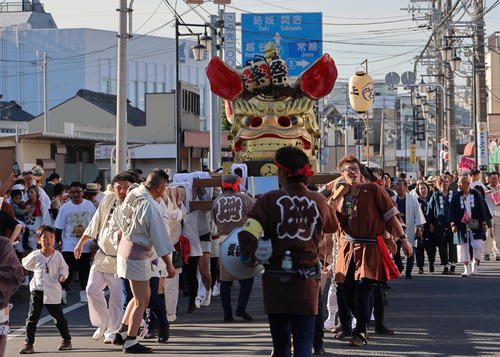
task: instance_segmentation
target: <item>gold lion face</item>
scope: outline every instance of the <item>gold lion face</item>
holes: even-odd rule
[[[295,146],[300,148],[312,159],[315,155],[319,143],[320,131],[313,112],[314,102],[306,97],[296,99],[286,98],[281,101],[274,100],[272,96],[264,95],[258,95],[248,100],[238,99],[232,101],[228,118],[232,124],[231,131],[228,136],[235,159],[243,161],[264,160],[273,160],[276,150],[284,146]]]

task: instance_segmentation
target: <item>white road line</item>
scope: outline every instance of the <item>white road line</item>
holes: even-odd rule
[[[9,341],[12,339],[25,334],[26,330],[26,328],[22,328],[13,332],[8,335],[7,341]],[[66,308],[62,310],[65,315],[70,312],[78,308],[83,306],[87,306],[87,304],[85,303],[80,303],[80,302],[73,305],[66,307]],[[49,315],[39,320],[37,327],[38,327],[52,320],[52,317],[49,313]]]
[[[70,312],[80,307],[89,305],[86,303],[77,303],[75,304],[67,307],[62,310],[65,315]],[[24,335],[26,331],[26,328],[22,328],[10,333],[9,334],[7,340],[8,341],[21,335]],[[46,323],[51,320],[52,320],[52,317],[49,313],[49,315],[39,320],[37,327],[42,325]],[[106,290],[104,293],[105,296],[109,294],[109,290]]]

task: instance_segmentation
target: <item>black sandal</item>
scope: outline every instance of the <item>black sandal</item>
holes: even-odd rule
[[[360,333],[356,331],[353,331],[352,334],[353,338],[352,339],[349,343],[349,346],[353,346],[360,347],[364,344],[366,344],[368,343],[366,338]]]
[[[352,332],[350,331],[346,331],[344,330],[339,333],[334,335],[334,337],[335,339],[343,341],[344,339],[352,336]]]
[[[394,331],[388,329],[383,325],[379,328],[375,328],[375,332],[376,334],[385,335],[394,335]]]
[[[127,348],[124,348],[124,353],[137,354],[152,353],[153,351],[153,349],[140,344],[141,343],[137,343]]]

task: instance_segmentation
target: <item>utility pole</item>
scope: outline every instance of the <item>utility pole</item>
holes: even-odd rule
[[[220,167],[221,153],[221,104],[220,97],[213,93],[211,95],[211,112],[210,143],[209,168],[214,171]],[[218,46],[217,36],[222,35],[222,26],[224,19],[224,11],[222,8],[217,15],[210,15],[211,31],[210,35],[213,39],[211,52],[212,58],[218,55],[221,59],[222,50]],[[220,49],[220,54],[218,49]]]
[[[457,169],[456,153],[456,117],[454,91],[455,93],[454,77],[454,73],[452,70],[450,65],[445,66],[445,85],[447,88],[447,94],[446,107],[448,115],[447,116],[447,135],[449,159],[448,162],[448,169],[450,172]],[[446,5],[446,16],[452,9],[452,0],[447,0]],[[453,35],[453,28],[447,28],[447,34],[450,39]],[[452,17],[450,17],[448,21],[452,22]]]
[[[475,155],[477,160],[476,164],[478,169],[483,172],[488,172],[488,143],[486,95],[485,62],[485,49],[484,44],[485,40],[484,35],[483,0],[474,0],[474,12],[476,15],[474,22],[475,29],[473,37],[474,61],[475,101],[475,111],[477,126],[475,130],[476,151]]]
[[[48,100],[49,102],[48,95],[48,53],[44,51],[44,59],[42,63],[42,65],[44,72],[44,126],[44,132],[48,132],[49,130],[49,105]]]
[[[348,154],[348,112],[347,114],[348,108],[348,103],[349,97],[348,84],[346,84],[345,91],[346,98],[345,100],[345,104],[344,123],[344,155],[347,156]]]
[[[117,70],[117,99],[116,122],[116,168],[115,175],[126,170],[127,132],[127,49],[127,40],[129,36],[127,33],[127,14],[129,10],[127,7],[126,0],[119,0],[119,8],[115,11],[119,11],[119,30],[117,35],[118,39]]]
[[[380,140],[379,151],[380,149],[380,167],[383,171],[384,170],[385,156],[384,143],[385,135],[384,128],[385,112],[386,102],[386,98],[383,98],[383,106],[381,118]]]

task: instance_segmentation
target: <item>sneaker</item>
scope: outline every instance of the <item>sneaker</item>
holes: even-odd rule
[[[495,261],[500,261],[500,256],[496,256],[495,259]]]
[[[490,261],[490,255],[489,254],[485,254],[484,256],[484,260],[486,261]]]
[[[418,274],[424,274],[424,272],[423,268],[419,268]]]
[[[434,273],[435,268],[434,270],[434,264],[430,263],[429,266],[429,271],[430,273]]]
[[[209,291],[206,291],[205,295],[201,301],[200,304],[202,307],[208,307],[210,305],[211,299],[211,290],[207,290]]]
[[[72,347],[71,340],[67,340],[63,339],[58,347],[58,350],[68,350],[72,349]]]
[[[62,291],[61,304],[63,305],[67,305],[67,292],[64,288]]]
[[[455,274],[455,270],[456,266],[452,265],[450,268],[450,274],[454,275]]]
[[[82,292],[81,290],[79,294],[80,296],[80,302],[83,303],[88,303],[87,294],[86,296],[86,291],[82,290]]]
[[[20,354],[31,354],[35,352],[33,346],[33,344],[26,342],[23,346],[19,351]]]

